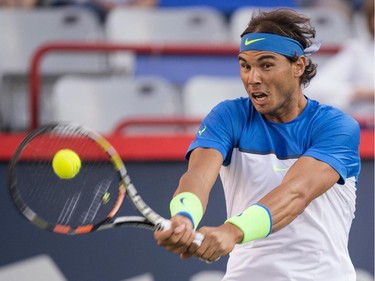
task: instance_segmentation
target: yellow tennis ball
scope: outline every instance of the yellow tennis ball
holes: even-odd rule
[[[81,167],[81,162],[80,158],[77,153],[69,149],[62,149],[57,152],[53,158],[52,165],[54,171],[60,178],[65,179],[70,179],[76,176],[78,173]]]

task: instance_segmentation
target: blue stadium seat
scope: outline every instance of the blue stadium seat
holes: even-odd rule
[[[237,56],[229,55],[231,56],[211,56],[207,57],[201,56],[164,56],[160,57],[142,56],[137,57],[136,63],[134,71],[135,76],[140,77],[150,75],[158,75],[180,86],[182,86],[191,78],[197,75],[207,75],[223,77],[239,77],[239,66]]]

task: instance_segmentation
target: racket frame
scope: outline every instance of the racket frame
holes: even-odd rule
[[[11,196],[16,206],[26,218],[39,228],[45,229],[62,234],[82,234],[114,227],[125,226],[139,227],[151,230],[158,230],[169,229],[171,225],[170,221],[164,218],[158,214],[146,204],[139,194],[131,180],[126,168],[120,156],[112,145],[102,136],[86,127],[73,123],[63,122],[65,123],[53,123],[42,126],[28,133],[18,146],[9,164],[8,176],[9,188]],[[17,182],[15,172],[18,161],[23,151],[27,144],[37,137],[52,132],[66,129],[67,128],[74,130],[87,137],[100,146],[102,150],[108,154],[117,172],[120,174],[121,180],[119,184],[119,193],[114,206],[105,219],[95,224],[89,224],[80,226],[73,228],[67,225],[53,225],[37,215],[24,201],[17,188]],[[126,193],[135,207],[143,216],[115,217],[123,203]]]

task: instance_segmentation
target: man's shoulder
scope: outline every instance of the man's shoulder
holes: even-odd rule
[[[322,104],[317,101],[313,100],[309,100],[311,101],[313,107],[312,111],[314,116],[315,121],[320,123],[323,124],[328,124],[331,126],[335,124],[340,127],[344,126],[348,126],[359,127],[358,122],[350,115],[341,110],[333,106],[325,104]]]
[[[238,99],[225,100],[221,102],[216,106],[214,107],[212,111],[213,111],[220,114],[224,114],[224,118],[228,115],[233,116],[238,116],[243,118],[244,116],[249,114],[250,107],[249,104],[249,98],[242,97],[236,98]]]

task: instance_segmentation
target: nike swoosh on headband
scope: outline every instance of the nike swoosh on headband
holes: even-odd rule
[[[241,41],[240,48],[240,52],[249,51],[263,51],[272,52],[289,57],[299,56],[304,55],[304,49],[300,42],[291,38],[275,34],[267,33],[248,33],[242,36]],[[254,42],[258,42],[255,45]]]
[[[247,37],[246,40],[244,44],[247,46],[253,43],[264,40],[267,38],[261,38],[249,40],[248,39]]]

